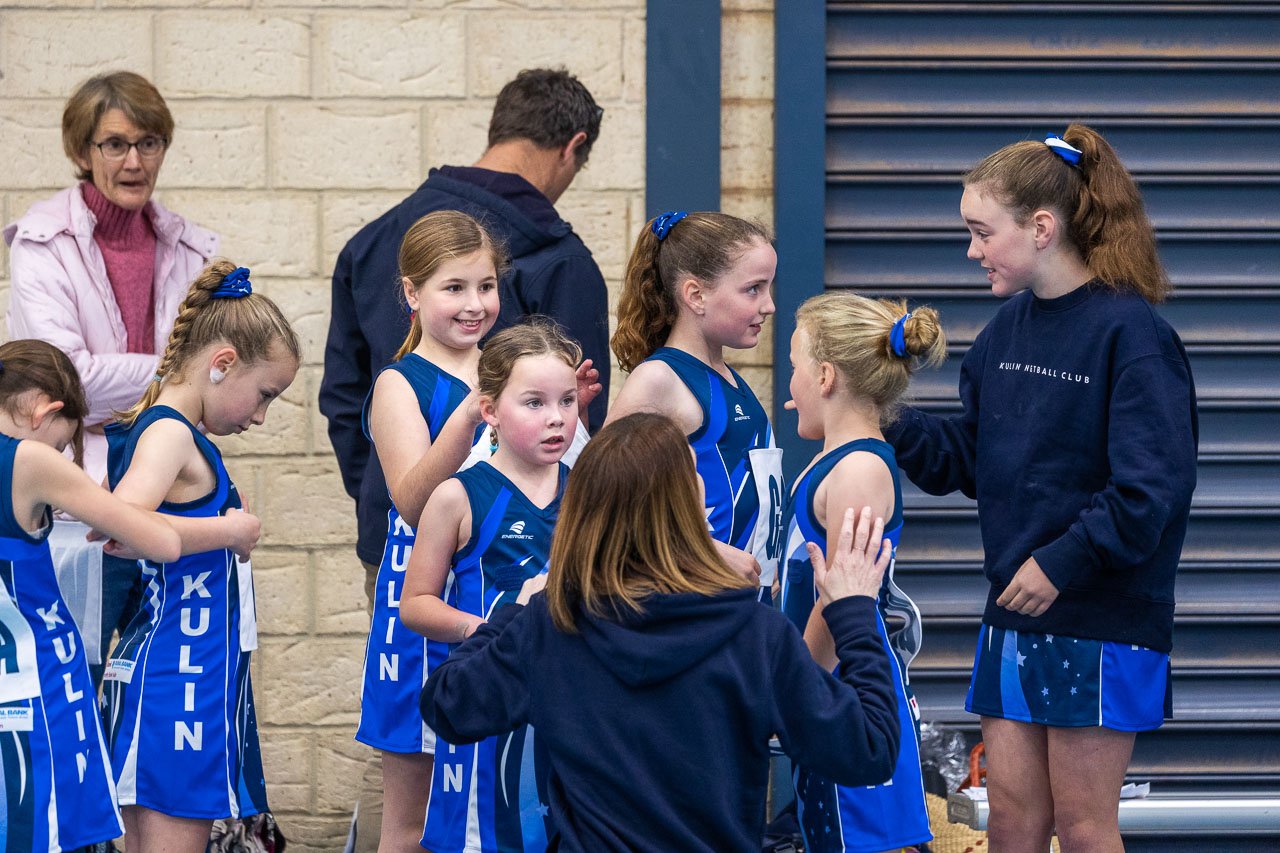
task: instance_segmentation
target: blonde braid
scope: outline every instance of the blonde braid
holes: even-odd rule
[[[237,266],[225,259],[217,259],[204,268],[190,286],[186,296],[181,304],[164,352],[159,360],[155,375],[136,404],[125,411],[117,412],[117,419],[130,426],[142,412],[154,405],[160,393],[163,380],[177,374],[178,368],[188,355],[192,327],[201,311],[211,300],[211,296],[226,275],[234,271]]]

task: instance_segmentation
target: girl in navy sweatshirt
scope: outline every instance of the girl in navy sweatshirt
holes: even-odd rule
[[[936,495],[958,490],[977,498],[989,592],[966,708],[981,716],[987,757],[992,849],[1042,851],[1055,827],[1065,850],[1122,851],[1116,804],[1137,731],[1158,728],[1170,709],[1169,660],[1173,624],[1174,576],[1186,530],[1195,477],[1197,422],[1192,374],[1181,340],[1152,307],[1171,292],[1136,185],[1108,143],[1095,130],[1073,123],[1063,136],[1011,144],[991,155],[966,175],[960,211],[971,234],[968,256],[982,265],[995,295],[1007,299],[964,357],[960,379],[961,415],[942,419],[909,409],[888,435],[903,471],[921,488]]]
[[[834,676],[815,666],[802,638],[783,613],[756,601],[756,584],[730,569],[717,554],[707,528],[692,455],[681,428],[663,415],[639,412],[610,423],[586,446],[569,479],[552,545],[550,572],[526,582],[514,606],[500,608],[432,674],[421,695],[423,719],[450,743],[467,744],[530,722],[550,755],[549,804],[561,851],[713,851],[758,849],[762,832],[771,734],[795,760],[844,785],[874,784],[890,776],[897,757],[899,727],[887,653],[876,629],[875,600],[890,554],[881,548],[883,521],[864,508],[855,533],[852,509],[847,511],[829,571],[820,550],[811,548],[820,601],[840,661]],[[544,583],[547,594],[529,598]]]

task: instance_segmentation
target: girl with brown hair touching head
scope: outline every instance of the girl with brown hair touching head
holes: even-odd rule
[[[425,215],[411,226],[400,245],[398,285],[413,319],[396,359],[378,374],[366,409],[365,422],[392,498],[383,557],[370,588],[373,610],[365,661],[357,740],[382,751],[384,808],[379,846],[381,853],[418,850],[432,781],[435,736],[412,711],[431,663],[448,653],[443,643],[425,640],[401,621],[407,574],[422,517],[436,520],[436,514],[423,512],[432,493],[462,468],[488,456],[490,430],[481,433],[484,420],[480,397],[482,356],[478,343],[493,327],[499,312],[498,281],[508,261],[502,248],[484,226],[467,214],[446,209]],[[577,371],[589,400],[600,390],[588,362]],[[569,433],[585,441],[585,428]]]
[[[585,447],[569,479],[553,539],[549,573],[526,582],[513,606],[499,608],[433,672],[422,693],[423,718],[451,743],[465,744],[530,722],[549,757],[548,805],[562,851],[744,850],[758,847],[762,832],[771,734],[795,760],[847,785],[870,784],[888,776],[896,758],[899,730],[886,652],[875,630],[875,597],[890,555],[880,547],[883,523],[864,508],[855,533],[853,511],[845,512],[840,540],[828,564],[814,548],[816,583],[841,664],[836,677],[816,667],[799,634],[778,610],[757,601],[756,584],[727,566],[710,539],[691,452],[683,429],[661,414],[638,413],[611,422]]]
[[[946,419],[909,409],[888,432],[900,466],[917,485],[934,495],[959,490],[977,499],[989,589],[966,708],[980,717],[986,746],[991,846],[1004,851],[1042,851],[1055,830],[1065,850],[1123,851],[1118,825],[1118,798],[1137,732],[1159,727],[1171,707],[1169,673],[1176,572],[1196,480],[1197,418],[1192,370],[1179,336],[1154,308],[1171,290],[1136,184],[1106,140],[1092,128],[1072,123],[1061,137],[1013,143],[990,155],[965,176],[960,211],[971,235],[968,256],[982,265],[994,295],[1007,299],[964,357],[959,387],[963,413]]]
[[[576,370],[583,357],[580,347],[544,317],[506,328],[489,339],[480,357],[478,390],[481,413],[499,442],[492,456],[455,475],[434,491],[423,514],[432,522],[423,530],[411,556],[400,609],[405,624],[427,637],[443,653],[475,631],[495,610],[515,599],[524,581],[545,571],[568,468],[566,456],[575,432],[583,432]],[[547,817],[546,762],[537,760],[534,729],[519,725],[470,747],[438,739],[421,846],[437,853],[462,853],[476,849],[476,835],[484,849],[533,853],[544,849],[554,830]]]

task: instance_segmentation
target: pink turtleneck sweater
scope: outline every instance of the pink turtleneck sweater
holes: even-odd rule
[[[155,309],[154,286],[157,241],[153,228],[143,210],[131,211],[118,206],[104,196],[91,181],[81,183],[84,201],[96,219],[93,237],[102,254],[110,283],[125,326],[127,337],[127,353],[155,354]]]

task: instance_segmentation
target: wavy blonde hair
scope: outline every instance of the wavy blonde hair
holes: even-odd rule
[[[911,373],[920,366],[937,364],[946,358],[946,343],[937,312],[928,306],[916,307],[903,325],[905,355],[895,355],[890,339],[893,326],[909,310],[905,300],[872,299],[845,291],[830,291],[806,300],[796,312],[797,327],[808,335],[810,354],[816,362],[829,362],[839,371],[852,394],[873,401],[885,422],[892,421],[909,383]]]

